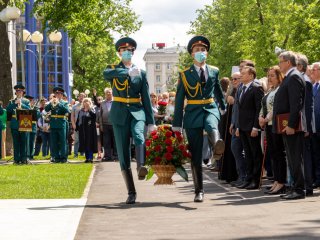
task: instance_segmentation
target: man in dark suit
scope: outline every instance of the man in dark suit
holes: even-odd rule
[[[260,180],[262,163],[262,151],[260,142],[261,136],[259,124],[258,120],[261,106],[261,101],[264,94],[262,86],[256,81],[254,81],[256,77],[256,72],[255,68],[249,66],[245,66],[241,72],[241,81],[243,85],[241,91],[240,95],[238,99],[238,127],[236,131],[236,135],[240,135],[240,138],[243,145],[244,150],[247,169],[247,175],[245,180],[243,184],[236,186],[239,188],[245,188],[249,190],[255,189],[259,188],[260,184]]]
[[[300,72],[295,68],[297,64],[297,57],[295,53],[287,50],[279,55],[279,66],[281,71],[285,76],[274,98],[273,115],[273,131],[276,132],[277,126],[276,116],[279,114],[289,113],[288,125],[283,129],[283,138],[290,172],[293,179],[293,183],[292,190],[286,194],[280,196],[284,199],[288,200],[305,198],[303,168],[303,142],[304,132],[296,132],[294,128],[298,127],[300,115],[304,105],[305,93],[305,82]]]
[[[303,150],[304,170],[305,185],[306,191],[306,196],[313,196],[313,175],[312,173],[314,168],[313,163],[312,149],[311,145],[311,141],[313,130],[313,120],[314,122],[313,113],[314,104],[313,95],[313,87],[311,82],[309,78],[306,74],[308,66],[308,58],[304,55],[299,53],[297,56],[298,57],[297,64],[297,70],[300,71],[305,81],[306,87],[305,98],[304,105],[302,113],[302,120],[304,132],[304,146]]]
[[[312,153],[315,167],[314,168],[314,188],[316,188],[320,187],[320,134],[320,89],[319,85],[320,79],[320,62],[317,62],[312,64],[312,70],[311,77],[314,82],[313,86],[314,106],[315,128],[314,134],[312,136],[312,148],[313,152]]]

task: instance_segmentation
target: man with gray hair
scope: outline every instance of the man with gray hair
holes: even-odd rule
[[[292,190],[286,194],[280,196],[286,200],[291,200],[305,198],[305,194],[304,189],[305,189],[303,171],[303,159],[302,155],[303,151],[303,142],[304,132],[295,131],[299,124],[300,119],[300,115],[304,105],[305,93],[305,82],[300,72],[296,69],[297,63],[297,57],[295,53],[291,51],[287,51],[280,54],[278,58],[280,70],[285,76],[276,94],[275,94],[273,110],[273,132],[277,134],[277,127],[279,127],[276,119],[279,114],[289,114],[289,117],[286,126],[283,126],[282,135],[285,147],[289,167],[293,180]]]
[[[311,146],[311,138],[313,131],[314,126],[313,111],[313,87],[308,76],[307,77],[306,73],[308,66],[308,58],[303,54],[299,53],[297,54],[298,60],[297,65],[297,69],[303,76],[306,84],[305,99],[304,105],[302,113],[302,121],[304,132],[303,158],[304,162],[304,172],[306,192],[306,196],[313,196],[313,180],[312,176],[313,176],[312,172],[314,168],[313,165]]]
[[[315,173],[314,186],[312,187],[316,188],[320,187],[320,134],[320,89],[319,85],[320,81],[320,62],[316,62],[312,64],[311,73],[310,78],[314,81],[313,88],[314,106],[315,128],[314,134],[312,136],[312,153],[314,160],[315,165],[314,169]]]
[[[100,103],[100,120],[99,124],[101,129],[103,133],[103,140],[104,156],[102,160],[103,161],[111,161],[115,159],[117,155],[115,142],[114,138],[114,134],[111,121],[110,122],[110,117],[109,117],[112,104],[112,99],[113,97],[111,88],[105,88],[104,90],[105,96],[105,100]],[[113,154],[114,156],[112,158],[112,147],[113,149]]]

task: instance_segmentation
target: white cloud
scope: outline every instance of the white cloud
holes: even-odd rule
[[[137,42],[138,46],[133,59],[133,62],[141,68],[145,69],[145,65],[143,57],[147,49],[152,47],[152,43],[162,42],[167,44],[168,47],[179,44],[182,46],[186,46],[191,36],[186,34],[190,29],[190,22],[195,20],[197,16],[196,10],[204,8],[207,5],[211,4],[212,0],[163,0],[159,1],[149,0],[133,0],[130,5],[133,9],[140,17],[139,19],[143,21],[142,28],[130,37],[134,38]]]

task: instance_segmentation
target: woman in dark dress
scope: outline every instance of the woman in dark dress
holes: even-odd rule
[[[224,139],[226,148],[224,153],[220,161],[219,178],[220,180],[224,180],[228,183],[235,181],[238,177],[235,159],[231,150],[231,135],[228,131],[231,123],[231,119],[233,104],[228,104],[226,114],[222,115],[219,125],[220,134]],[[230,96],[234,98],[237,90],[233,83],[230,84],[229,78],[221,78],[221,85],[225,94],[226,100]]]
[[[76,125],[77,127],[77,131],[79,131],[79,152],[85,152],[86,160],[85,162],[88,163],[93,162],[93,154],[98,152],[97,151],[97,141],[96,120],[96,116],[91,99],[89,98],[85,98],[82,103],[81,109],[78,116]]]

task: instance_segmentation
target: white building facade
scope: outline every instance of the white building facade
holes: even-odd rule
[[[175,46],[177,47],[171,47],[167,48],[165,47],[151,48],[147,50],[143,58],[146,64],[147,77],[149,85],[150,93],[153,92],[157,94],[161,93],[166,92],[174,87],[173,84],[174,75],[177,74],[177,66],[179,59],[179,53],[185,50],[185,47]]]

